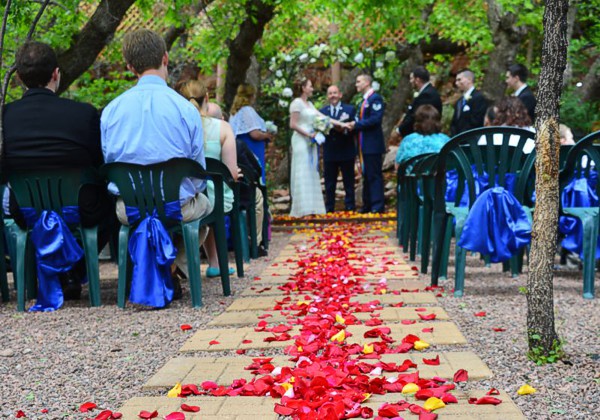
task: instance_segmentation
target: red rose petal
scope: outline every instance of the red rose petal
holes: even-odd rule
[[[429,328],[423,328],[422,331],[424,333],[432,333],[434,329],[433,327]]]
[[[463,369],[459,369],[454,375],[453,381],[456,383],[469,381],[468,380],[468,373],[467,371]]]
[[[211,340],[209,343],[209,345],[215,345],[220,344],[220,342],[216,340]]]
[[[108,420],[112,418],[112,414],[113,414],[111,410],[104,410],[97,415],[94,420]]]
[[[500,394],[499,390],[496,389],[496,388],[492,388],[485,394],[489,396],[490,395],[498,395]]]
[[[485,311],[480,311],[482,312],[478,312],[474,314],[474,316],[479,317],[485,317],[487,315]]]
[[[429,314],[423,315],[419,313],[418,315],[421,319],[422,320],[435,320],[437,316],[437,315],[433,313]]]
[[[401,324],[405,325],[409,325],[414,324],[417,322],[414,320],[401,320]]]
[[[16,413],[16,418],[22,418],[26,417],[25,413],[23,412],[25,411],[19,410]]]
[[[244,349],[240,349],[236,350],[236,353],[240,355],[242,355],[246,353],[246,350]]]
[[[182,331],[192,330],[192,326],[188,324],[182,324],[180,327]]]
[[[174,412],[169,414],[164,417],[165,420],[185,420],[185,414],[180,412]]]
[[[149,411],[142,410],[138,415],[139,418],[146,419],[150,419],[158,417],[158,411],[149,412]]]
[[[112,419],[116,419],[115,420],[123,418],[122,417],[122,413],[118,412],[113,412],[112,415]]]
[[[83,413],[90,411],[98,407],[97,406],[95,403],[91,402],[86,402],[80,406],[79,411]]]
[[[203,383],[202,381],[201,387],[206,391],[216,389],[218,388],[218,384],[216,382],[212,381],[204,381]]]
[[[41,413],[45,414],[48,413],[49,410],[47,409],[43,409],[42,408]]]
[[[484,405],[497,405],[503,402],[499,399],[494,397],[489,396],[485,396],[478,399],[474,397],[468,399],[469,404]]]
[[[182,404],[180,408],[184,411],[189,412],[198,412],[200,411],[200,407],[198,406],[191,406],[186,404]]]
[[[246,339],[242,341],[242,344],[248,344],[252,343],[252,340]]]
[[[432,359],[427,359],[423,358],[423,363],[427,365],[439,365],[440,363],[439,355]]]
[[[504,328],[493,328],[492,327],[493,331],[498,332],[503,332],[507,330]]]
[[[292,408],[287,407],[276,402],[274,410],[277,414],[285,416],[289,416],[293,414],[296,410]]]

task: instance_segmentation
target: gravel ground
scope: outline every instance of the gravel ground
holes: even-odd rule
[[[116,306],[117,270],[115,263],[101,263],[101,292],[103,307],[90,309],[86,287],[79,302],[68,301],[59,311],[51,313],[17,313],[14,292],[9,303],[0,305],[0,419],[13,419],[17,410],[23,410],[30,419],[83,419],[91,416],[78,413],[79,405],[90,400],[103,409],[117,410],[127,399],[148,394],[141,391],[142,385],[161,367],[177,353],[182,344],[197,330],[225,309],[241,291],[245,289],[255,276],[259,275],[286,242],[284,234],[274,234],[270,247],[270,256],[253,261],[246,271],[244,280],[232,277],[232,297],[223,297],[220,279],[203,279],[203,308],[192,309],[187,285],[183,285],[184,293],[183,300],[174,302],[167,309],[155,310],[129,305],[123,311]],[[190,324],[194,328],[189,331],[181,331],[180,324]]]
[[[479,257],[468,256],[464,297],[455,299],[449,291],[454,287],[452,268],[449,274],[450,280],[440,283],[448,292],[447,297],[440,299],[441,304],[466,337],[473,351],[481,357],[495,375],[490,380],[465,384],[470,388],[489,389],[493,387],[505,390],[521,409],[528,419],[600,419],[600,304],[598,300],[586,300],[582,298],[582,272],[561,270],[555,272],[554,287],[556,328],[559,336],[564,342],[565,360],[554,364],[537,366],[527,358],[526,324],[527,314],[526,295],[519,291],[520,287],[526,286],[527,278],[526,271],[514,280],[509,273],[502,273],[500,263],[486,268]],[[516,395],[519,387],[527,383],[537,390],[535,394],[523,396]],[[486,311],[486,317],[477,317],[473,314]],[[491,328],[505,328],[506,332],[496,332]]]
[[[151,310],[130,306],[123,310],[116,308],[116,265],[108,263],[102,264],[102,296],[105,307],[89,309],[85,290],[81,302],[67,302],[61,310],[53,313],[16,313],[14,295],[10,303],[0,305],[0,418],[14,418],[16,410],[23,410],[30,419],[85,418],[90,417],[76,412],[80,404],[91,400],[103,408],[116,410],[130,397],[152,394],[140,391],[143,383],[171,358],[187,338],[225,308],[269,263],[286,242],[286,234],[276,234],[272,243],[270,257],[251,262],[244,279],[233,278],[233,297],[223,297],[218,279],[205,280],[203,285],[204,307],[200,310],[191,309],[186,286],[183,299],[165,310]],[[471,347],[488,365],[495,374],[491,380],[464,384],[469,388],[488,389],[493,387],[507,391],[529,419],[599,419],[600,406],[600,316],[598,300],[588,301],[581,298],[581,272],[557,272],[555,280],[556,322],[559,336],[565,340],[566,362],[539,367],[526,358],[527,344],[525,340],[526,298],[518,289],[526,284],[526,274],[514,279],[502,272],[499,264],[486,269],[478,258],[469,256],[464,297],[457,299],[449,295],[439,301],[467,338]],[[538,390],[536,394],[519,397],[515,391],[527,382]],[[185,332],[180,330],[180,324],[191,324],[195,329]],[[486,311],[487,317],[474,317],[475,312]],[[449,291],[454,284],[448,281],[441,283]],[[494,327],[506,328],[506,332],[493,332]],[[457,350],[439,347],[434,350]]]

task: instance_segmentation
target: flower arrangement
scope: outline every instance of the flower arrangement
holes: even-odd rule
[[[322,145],[325,141],[325,135],[329,132],[332,127],[331,119],[321,114],[317,114],[313,123],[313,128],[315,133],[312,139],[313,144]]]
[[[273,122],[274,121],[266,121],[265,124],[267,133],[276,134],[277,134],[278,130],[277,124],[276,126]]]

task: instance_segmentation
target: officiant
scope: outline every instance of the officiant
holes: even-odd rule
[[[323,148],[324,172],[325,190],[326,194],[325,205],[327,213],[335,212],[336,187],[338,174],[341,170],[345,195],[344,202],[346,211],[355,211],[354,168],[354,164],[356,156],[355,134],[342,127],[333,127],[327,136]],[[327,91],[327,97],[329,104],[320,109],[321,113],[341,122],[349,122],[355,120],[355,107],[341,102],[342,95],[337,85],[331,85]]]

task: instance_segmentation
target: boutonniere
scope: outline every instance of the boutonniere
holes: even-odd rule
[[[469,95],[465,95],[464,97],[466,102],[470,101],[471,97],[470,93]]]
[[[414,92],[413,97],[413,98],[417,98],[419,96],[419,92]]]
[[[349,119],[349,115],[345,112],[343,112],[340,117],[339,120],[341,122],[343,122]]]

